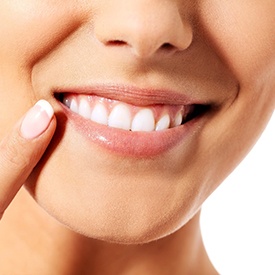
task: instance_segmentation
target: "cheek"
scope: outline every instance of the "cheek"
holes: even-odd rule
[[[22,69],[19,64],[13,63],[3,64],[5,65],[0,64],[0,139],[13,127],[16,122],[27,110],[37,99],[34,94],[32,89],[30,80],[30,76],[27,71]],[[1,62],[7,62],[7,60],[1,60],[0,57]],[[10,57],[7,55],[7,59]],[[0,53],[2,53],[1,50],[0,48]]]
[[[209,42],[215,49],[224,63],[228,66],[235,76],[239,84],[239,94],[235,103],[240,104],[240,109],[236,108],[240,118],[234,124],[239,125],[236,129],[236,134],[245,124],[248,132],[243,136],[248,138],[259,135],[259,130],[264,128],[267,119],[273,112],[275,105],[275,27],[275,6],[273,1],[266,0],[242,1],[235,0],[230,1],[206,0],[202,2],[202,10],[204,11],[201,16],[203,25]],[[238,140],[243,139],[240,136]]]
[[[0,35],[1,39],[0,48],[0,61],[1,59],[0,72],[0,136],[2,136],[10,129],[20,116],[37,100],[32,89],[31,80],[31,73],[33,65],[36,61],[51,51],[67,36],[77,27],[80,21],[80,12],[71,3],[76,1],[67,1],[65,6],[63,1],[44,1],[30,0],[26,1],[6,0],[0,1]]]
[[[66,5],[62,4],[63,1],[42,1],[32,0],[19,2],[14,0],[2,0],[0,3],[0,37],[5,37],[5,43],[1,43],[0,48],[0,55],[1,61],[6,61],[6,64],[11,64],[11,62],[18,64],[31,66],[36,60],[50,51],[66,37],[78,27],[81,20],[79,10],[72,3],[73,1],[66,1]]]
[[[210,42],[218,51],[222,59],[226,62],[238,79],[241,85],[246,84],[264,75],[275,67],[275,6],[273,1],[240,1],[236,0],[230,1],[222,1],[214,0],[210,1],[204,0],[201,5],[201,12],[202,24]]]

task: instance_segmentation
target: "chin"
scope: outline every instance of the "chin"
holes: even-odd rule
[[[139,187],[136,186],[137,182],[129,182],[129,179],[122,179],[118,182],[107,180],[106,177],[102,179],[89,180],[85,177],[78,176],[79,182],[72,181],[73,174],[67,175],[66,179],[61,179],[57,172],[48,173],[49,166],[44,169],[40,170],[36,168],[26,184],[27,189],[41,207],[59,222],[73,231],[87,237],[108,242],[122,244],[142,244],[157,240],[173,233],[187,223],[196,213],[200,209],[200,204],[196,198],[197,193],[187,188],[179,192],[169,186],[168,182],[164,182],[160,183],[159,179],[143,181],[139,182]]]

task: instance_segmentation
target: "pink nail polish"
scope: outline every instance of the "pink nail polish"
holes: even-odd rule
[[[21,125],[21,134],[24,138],[28,139],[32,139],[39,136],[40,135],[46,130],[53,116],[54,112],[52,106],[45,100],[39,100],[27,113],[25,116]]]

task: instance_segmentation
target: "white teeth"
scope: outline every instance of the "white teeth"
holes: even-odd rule
[[[78,105],[75,99],[72,99],[71,102],[70,108],[73,112],[78,113]]]
[[[157,122],[155,130],[158,131],[168,129],[170,124],[170,116],[167,114],[165,115]]]
[[[70,108],[71,102],[71,100],[67,98],[65,98],[63,102],[68,108]]]
[[[129,130],[131,125],[131,114],[129,108],[125,105],[123,104],[119,104],[114,107],[109,116],[108,123],[109,126],[112,127],[127,130]]]
[[[94,107],[92,112],[91,117],[90,119],[95,122],[100,124],[107,125],[108,123],[108,115],[107,110],[103,104],[99,103],[97,103]]]
[[[182,113],[180,111],[176,116],[174,123],[174,125],[175,127],[181,125],[183,117]]]
[[[89,119],[99,124],[121,129],[125,130],[140,131],[145,131],[145,132],[166,130],[172,127],[176,127],[182,124],[183,116],[183,107],[179,107],[178,111],[175,116],[169,117],[171,116],[169,107],[165,107],[161,111],[163,115],[159,117],[154,108],[131,107],[131,105],[114,101],[114,103],[110,103],[100,100],[95,100],[92,102],[84,96],[77,98],[74,96],[63,98],[63,103],[72,111],[87,119]],[[159,118],[155,122],[155,114]]]
[[[153,112],[149,109],[141,109],[134,117],[132,123],[131,130],[134,131],[153,131],[155,127],[155,122]]]
[[[91,108],[87,100],[83,99],[80,100],[79,109],[79,114],[85,118],[89,119],[91,115]]]

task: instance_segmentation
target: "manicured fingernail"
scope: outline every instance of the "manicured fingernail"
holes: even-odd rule
[[[27,113],[25,116],[21,125],[21,134],[24,138],[28,139],[32,139],[39,136],[40,135],[47,129],[53,116],[54,112],[52,106],[45,100],[39,100]]]

